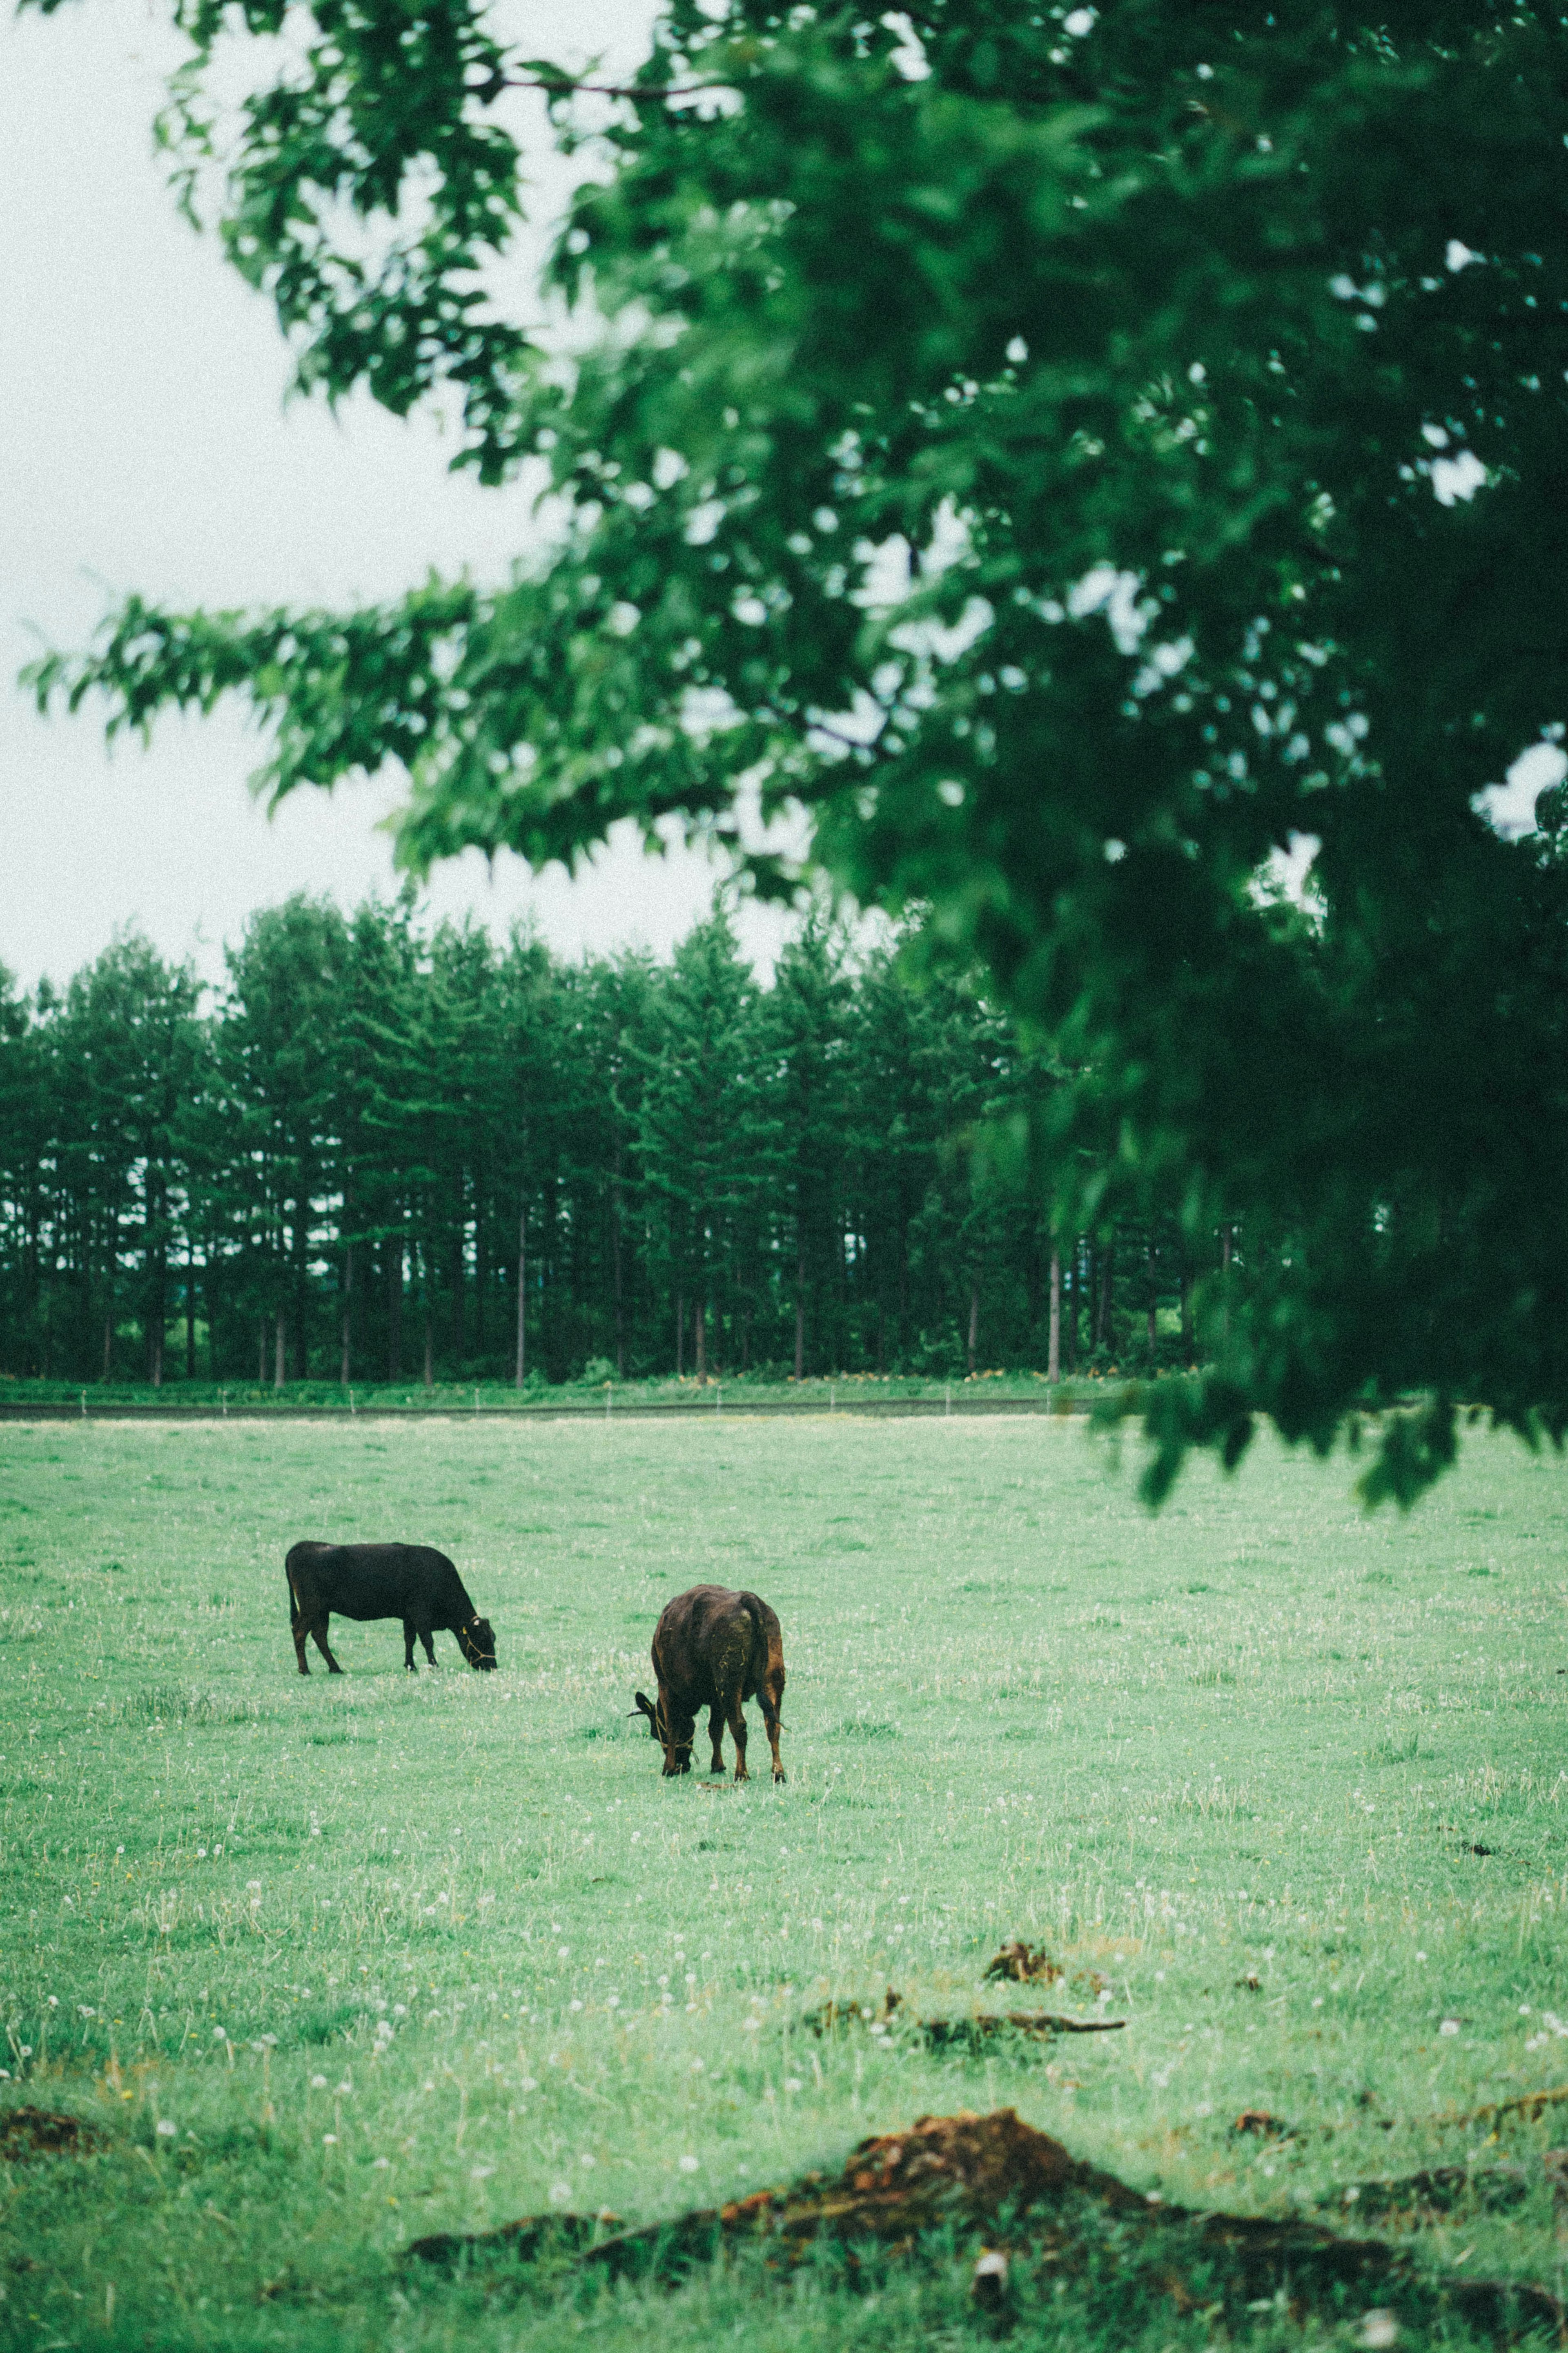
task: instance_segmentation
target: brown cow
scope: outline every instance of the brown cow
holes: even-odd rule
[[[759,1698],[772,1751],[773,1782],[786,1779],[779,1752],[780,1707],[785,1677],[780,1623],[775,1612],[755,1594],[703,1584],[672,1599],[660,1614],[650,1653],[658,1685],[657,1705],[641,1690],[636,1693],[637,1708],[649,1719],[651,1735],[665,1749],[664,1776],[689,1772],[698,1712],[708,1707],[712,1774],[722,1774],[721,1735],[727,1722],[736,1752],[734,1780],[746,1781],[747,1729],[742,1702]]]

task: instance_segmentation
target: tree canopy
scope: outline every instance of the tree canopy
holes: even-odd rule
[[[276,306],[308,388],[457,406],[463,463],[498,485],[537,460],[563,520],[549,558],[494,586],[429,580],[396,604],[345,613],[178,614],[130,598],[89,654],[36,666],[39,698],[108,695],[111,728],[239,692],[274,730],[266,781],[277,794],[400,763],[410,777],[399,851],[416,869],[469,845],[570,861],[624,817],[722,839],[760,890],[795,887],[772,821],[804,812],[813,863],[863,902],[922,913],[929,952],[981,959],[1006,1011],[1051,1066],[1026,1145],[1063,1233],[1173,1199],[1190,1235],[1247,1233],[1213,1368],[1152,1398],[1155,1496],[1194,1440],[1240,1455],[1258,1410],[1323,1448],[1358,1408],[1419,1392],[1426,1409],[1392,1420],[1368,1490],[1408,1498],[1452,1456],[1456,1407],[1481,1404],[1530,1436],[1568,1430],[1564,890],[1568,859],[1502,779],[1529,746],[1544,764],[1568,714],[1568,604],[1558,589],[1568,355],[1568,21],[1531,0],[1352,6],[1236,0],[921,0],[895,14],[754,0],[670,0],[635,75],[613,87],[517,54],[474,0],[174,0],[194,49],[164,126],[195,185],[216,156],[229,255]],[[593,154],[548,268],[572,332],[527,331],[488,291],[522,203],[511,90],[543,85],[558,138]],[[279,32],[232,121],[204,96],[221,50]]]
[[[696,927],[666,966],[638,954],[564,965],[524,931],[498,948],[481,930],[421,921],[410,885],[393,906],[371,900],[350,914],[302,895],[253,915],[210,1005],[188,967],[168,965],[135,933],[119,938],[63,989],[19,993],[0,966],[0,1379],[372,1380],[620,1379],[689,1374],[975,1376],[1050,1363],[1054,1255],[1061,1371],[1087,1375],[1185,1367],[1203,1341],[1194,1320],[1199,1277],[1171,1218],[1072,1238],[1056,1251],[1042,1194],[976,1146],[978,1120],[1026,1110],[1041,1071],[971,984],[945,974],[912,987],[891,943],[857,957],[820,909],[760,986],[721,913]]]

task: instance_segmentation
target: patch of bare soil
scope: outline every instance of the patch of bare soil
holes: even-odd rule
[[[1318,2200],[1320,2207],[1342,2205],[1356,2208],[1357,2219],[1394,2215],[1407,2222],[1417,2222],[1449,2213],[1466,2204],[1489,2211],[1505,2211],[1524,2201],[1531,2190],[1532,2175],[1525,2166],[1514,2162],[1471,2168],[1462,2164],[1434,2167],[1395,2179],[1374,2178],[1331,2189]]]
[[[84,2154],[104,2146],[104,2135],[80,2119],[67,2113],[45,2111],[32,2106],[22,2106],[0,2115],[0,2161],[14,2162],[46,2154]]]
[[[1115,2176],[1071,2158],[1064,2147],[1004,2111],[920,2118],[907,2133],[878,2136],[858,2144],[837,2176],[810,2171],[796,2182],[645,2228],[618,2229],[613,2217],[536,2216],[472,2238],[445,2234],[413,2243],[410,2256],[452,2267],[487,2253],[511,2253],[524,2262],[558,2249],[587,2272],[671,2281],[730,2251],[759,2247],[768,2265],[785,2269],[816,2247],[836,2245],[852,2280],[868,2275],[873,2260],[928,2253],[969,2262],[975,2301],[1005,2326],[1017,2297],[1065,2281],[1095,2298],[1142,2293],[1243,2326],[1248,2311],[1341,2314],[1375,2306],[1420,2326],[1446,2312],[1499,2343],[1543,2325],[1560,2335],[1565,2309],[1542,2287],[1432,2274],[1405,2250],[1377,2239],[1350,2239],[1310,2221],[1190,2211],[1131,2189]]]
[[[898,1991],[889,1989],[880,2006],[830,2000],[803,2017],[802,2025],[821,2035],[848,2026],[894,2026],[900,2033],[919,2037],[933,2050],[976,2051],[996,2037],[1014,2033],[1040,2038],[1122,2031],[1126,2020],[1082,2019],[1041,2010],[979,2011],[951,2018],[923,2018],[910,2010]]]
[[[1055,1983],[1066,1973],[1044,1946],[1033,1947],[1019,1939],[1013,1939],[1004,1945],[989,1963],[984,1974],[986,1980]]]

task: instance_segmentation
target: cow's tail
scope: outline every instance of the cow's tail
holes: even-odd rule
[[[286,1560],[285,1568],[286,1581],[289,1588],[291,1628],[298,1629],[300,1622],[301,1610],[290,1557]]]

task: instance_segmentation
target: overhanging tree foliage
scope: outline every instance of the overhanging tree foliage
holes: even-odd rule
[[[1559,1231],[1568,1148],[1563,1054],[1565,860],[1551,832],[1504,840],[1472,804],[1565,717],[1568,607],[1558,585],[1564,481],[1568,29],[1553,7],[1492,1],[1381,7],[1119,0],[1099,11],[1019,0],[925,0],[895,16],[752,0],[673,0],[632,83],[604,96],[512,51],[470,0],[183,0],[194,55],[168,121],[193,170],[221,154],[228,249],[294,338],[305,385],[460,405],[467,463],[493,483],[538,459],[568,518],[552,560],[492,589],[431,582],[395,606],[345,614],[178,615],[130,600],[89,657],[37,665],[39,697],[106,692],[113,727],[237,691],[273,725],[275,793],[401,762],[412,782],[399,847],[416,868],[468,845],[570,860],[621,817],[722,837],[763,890],[795,879],[752,821],[804,809],[816,862],[863,901],[926,910],[927,940],[984,959],[1006,1008],[1072,1078],[1047,1093],[1023,1156],[1047,1171],[1063,1233],[1178,1195],[1190,1237],[1246,1221],[1214,1371],[1153,1400],[1154,1495],[1194,1440],[1240,1454],[1258,1409],[1322,1447],[1359,1404],[1421,1390],[1428,1409],[1394,1425],[1369,1486],[1407,1499],[1451,1456],[1455,1404],[1479,1400],[1527,1434],[1568,1429],[1568,1273]],[[567,357],[496,313],[483,280],[517,219],[521,167],[508,92],[545,85],[558,132],[597,156],[552,259],[552,284],[596,329]],[[206,71],[225,44],[281,30],[285,61],[226,132],[204,112]],[[1274,855],[1316,856],[1306,909],[1259,887]]]

